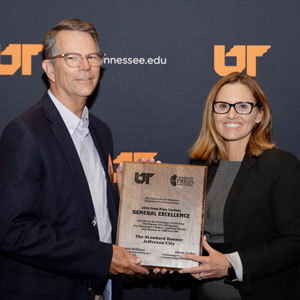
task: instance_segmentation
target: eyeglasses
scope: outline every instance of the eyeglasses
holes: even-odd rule
[[[213,102],[213,111],[218,114],[225,114],[229,112],[232,106],[233,107],[237,113],[242,115],[246,115],[251,113],[253,109],[253,107],[261,107],[261,105],[250,102],[239,102],[232,104],[225,102]]]
[[[83,55],[78,53],[65,53],[49,58],[51,59],[60,58],[64,58],[66,62],[69,67],[79,67],[83,62],[84,58],[87,58],[88,62],[89,62],[90,66],[95,67],[100,67],[103,62],[104,56],[103,54],[99,53],[92,53],[87,55]]]

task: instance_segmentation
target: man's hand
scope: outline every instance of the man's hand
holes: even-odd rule
[[[123,172],[124,166],[124,162],[120,162],[119,165],[116,170],[117,178],[117,183],[119,194],[121,194],[122,188]]]
[[[125,274],[132,275],[136,273],[145,274],[147,275],[149,272],[148,270],[138,265],[141,263],[141,259],[128,252],[125,248],[120,247],[116,245],[113,245],[113,255],[111,264],[109,272],[110,275]]]
[[[212,278],[218,278],[223,277],[228,275],[228,269],[230,264],[225,255],[213,249],[208,243],[204,237],[203,241],[203,245],[206,251],[208,252],[209,256],[202,256],[186,254],[181,256],[186,259],[195,261],[201,264],[197,267],[187,268],[179,270],[179,273],[191,273],[192,276],[198,280]]]
[[[165,268],[154,268],[153,271],[154,274],[156,274],[160,273],[164,275],[167,274],[168,270],[170,274],[173,274],[174,272],[174,270],[169,270]]]

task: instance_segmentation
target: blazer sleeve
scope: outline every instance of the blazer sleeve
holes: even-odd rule
[[[96,240],[88,240],[82,237],[63,233],[50,226],[41,218],[40,213],[42,205],[43,183],[43,172],[42,155],[40,151],[38,142],[28,126],[24,123],[15,121],[6,128],[2,136],[0,144],[0,252],[24,264],[52,273],[70,278],[92,287],[103,286],[107,279],[112,256],[112,245],[103,243]]]
[[[266,163],[262,163],[260,168],[266,178],[266,194],[269,196],[266,200],[271,210],[272,220],[265,220],[271,223],[270,227],[273,227],[273,237],[269,238],[263,243],[255,247],[249,249],[238,251],[243,265],[243,276],[242,289],[249,292],[251,288],[251,282],[268,275],[274,274],[299,263],[300,261],[300,200],[299,196],[300,178],[300,164],[296,157],[288,153],[282,151]],[[249,236],[250,239],[255,239],[255,236]],[[253,222],[255,222],[255,216],[253,216]],[[260,235],[259,239],[263,239]],[[264,195],[265,192],[261,191]]]

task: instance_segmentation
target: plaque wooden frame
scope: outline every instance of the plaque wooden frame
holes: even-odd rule
[[[182,259],[181,254],[202,254],[202,240],[204,224],[205,198],[207,167],[203,166],[182,165],[176,164],[158,164],[125,162],[123,173],[123,185],[120,202],[117,238],[117,244],[142,259],[141,265],[148,268],[158,267],[177,270],[182,268],[198,266],[197,262]]]

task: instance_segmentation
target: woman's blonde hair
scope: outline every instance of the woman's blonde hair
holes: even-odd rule
[[[259,156],[263,151],[274,147],[275,145],[272,139],[272,118],[270,105],[265,94],[258,83],[252,78],[246,75],[244,75],[238,72],[234,72],[220,79],[211,90],[207,98],[202,121],[202,128],[198,138],[190,150],[190,157],[193,159],[197,159],[206,160],[208,164],[216,163],[220,160],[228,160],[228,155],[223,138],[218,133],[215,126],[213,116],[213,103],[219,91],[224,84],[240,83],[248,86],[260,107],[263,112],[262,117],[262,121],[254,126],[253,130],[246,149],[246,156],[250,157]]]

